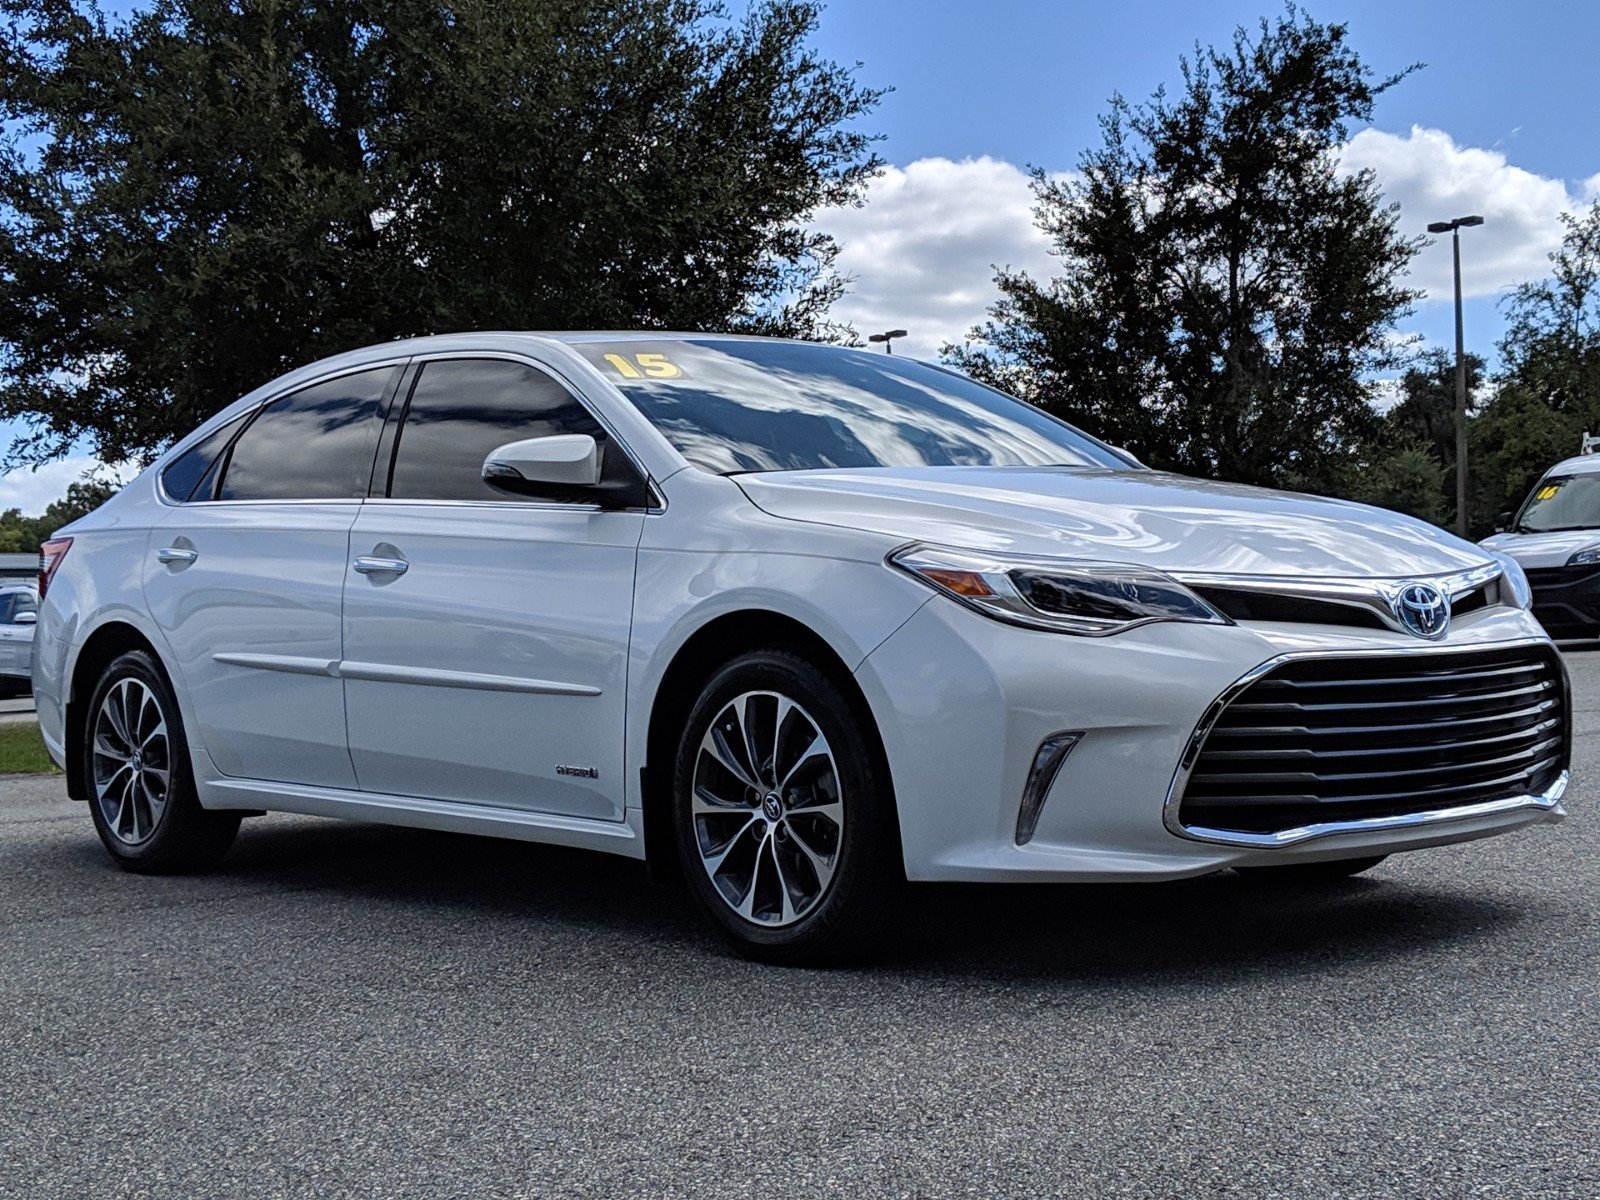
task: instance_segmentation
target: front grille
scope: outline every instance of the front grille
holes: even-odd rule
[[[1289,660],[1250,684],[1227,704],[1203,742],[1180,801],[1179,820],[1186,827],[1246,833],[1278,833],[1319,823],[1414,814],[1546,791],[1565,768],[1569,757],[1570,723],[1563,668],[1548,645],[1443,653],[1375,654]]]
[[[1538,568],[1526,568],[1525,573],[1530,585],[1534,588],[1560,587],[1587,581],[1600,572],[1600,568],[1592,564],[1586,564],[1575,566],[1562,566]]]
[[[1396,628],[1378,610],[1367,604],[1345,602],[1319,597],[1249,588],[1231,587],[1225,584],[1190,584],[1193,590],[1221,613],[1233,620],[1328,625],[1380,629]],[[1489,585],[1483,584],[1452,599],[1452,615],[1458,616],[1489,607]]]

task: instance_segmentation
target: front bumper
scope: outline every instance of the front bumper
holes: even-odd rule
[[[1221,627],[1160,622],[1108,638],[1081,638],[1008,627],[941,600],[930,602],[863,662],[856,675],[877,717],[893,776],[907,876],[914,880],[1165,880],[1205,874],[1224,868],[1381,854],[1485,836],[1560,817],[1564,778],[1542,795],[1392,820],[1342,823],[1285,837],[1209,839],[1174,825],[1172,802],[1192,740],[1217,702],[1239,681],[1283,655],[1378,650],[1405,653],[1423,646],[1407,635],[1375,630],[1264,623]],[[1529,614],[1496,607],[1461,617],[1438,648],[1475,649],[1545,637]],[[1080,734],[1047,791],[1031,839],[1018,845],[1016,824],[1039,746],[1065,731]]]

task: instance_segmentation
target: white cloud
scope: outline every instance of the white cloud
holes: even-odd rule
[[[0,511],[18,507],[27,516],[40,516],[49,504],[64,497],[69,486],[92,472],[104,468],[98,459],[86,456],[73,456],[49,463],[36,469],[17,468],[0,476]],[[124,482],[136,473],[132,467],[108,471],[113,478]]]
[[[1558,214],[1578,208],[1582,201],[1560,180],[1543,177],[1508,163],[1500,151],[1460,146],[1444,131],[1414,126],[1405,136],[1371,129],[1361,131],[1348,143],[1341,163],[1351,169],[1372,169],[1387,200],[1400,205],[1400,227],[1407,236],[1425,234],[1428,223],[1473,214],[1484,216],[1485,225],[1462,231],[1463,291],[1466,296],[1492,295],[1548,271],[1548,254],[1560,244],[1562,230]],[[1453,296],[1453,267],[1447,234],[1412,260],[1412,283],[1427,292],[1429,301],[1448,302]]]
[[[910,336],[896,344],[896,351],[933,359],[946,341],[959,341],[999,296],[993,282],[996,265],[1046,276],[1053,270],[1046,237],[1034,227],[1029,177],[1015,165],[988,157],[959,161],[930,157],[889,169],[871,184],[864,207],[829,209],[817,217],[816,225],[833,234],[841,248],[838,269],[854,278],[850,293],[833,308],[833,315],[853,324],[862,336],[890,328],[905,328]]]
[[[835,315],[853,324],[861,334],[902,326],[911,335],[899,345],[914,356],[935,358],[942,343],[960,341],[999,296],[993,282],[995,264],[1047,277],[1056,269],[1045,237],[1034,225],[1028,176],[1012,163],[987,157],[959,161],[932,157],[889,169],[870,185],[864,207],[826,210],[815,221],[840,243],[839,269],[854,278],[851,292],[834,307]],[[1350,141],[1342,158],[1347,168],[1372,168],[1387,199],[1400,205],[1401,229],[1408,235],[1423,234],[1428,222],[1475,213],[1485,216],[1486,224],[1463,233],[1464,291],[1470,296],[1493,295],[1548,270],[1547,254],[1559,244],[1562,231],[1558,216],[1600,196],[1600,172],[1569,190],[1566,184],[1511,165],[1499,151],[1460,146],[1444,131],[1415,127],[1404,135],[1364,129]],[[1426,302],[1449,302],[1452,292],[1450,248],[1442,239],[1413,260],[1411,282],[1428,293]]]

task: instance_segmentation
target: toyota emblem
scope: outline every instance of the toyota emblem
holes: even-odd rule
[[[1397,619],[1406,630],[1416,636],[1429,639],[1436,639],[1443,636],[1448,628],[1451,614],[1448,595],[1430,583],[1411,583],[1402,587],[1392,600],[1392,607]]]

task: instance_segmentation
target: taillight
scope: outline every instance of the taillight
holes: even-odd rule
[[[40,599],[44,598],[50,583],[73,543],[72,538],[59,538],[42,542],[40,550],[40,565],[38,583],[38,588]]]

